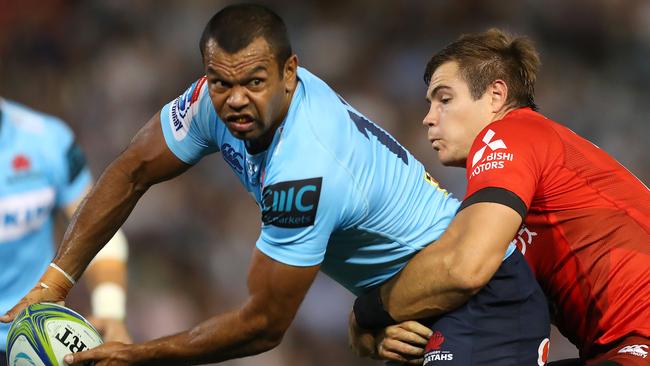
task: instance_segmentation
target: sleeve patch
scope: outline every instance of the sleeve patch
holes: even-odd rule
[[[68,168],[68,183],[72,183],[76,179],[86,166],[86,159],[84,154],[79,146],[76,142],[73,142],[71,146],[68,149],[66,155],[66,160]]]
[[[282,182],[267,186],[264,188],[262,196],[262,220],[265,225],[273,225],[278,227],[291,228],[296,228],[312,226],[315,221],[320,195],[322,181],[322,177],[308,179]]]
[[[170,119],[171,129],[176,140],[179,141],[183,140],[187,135],[189,131],[192,118],[191,108],[199,98],[206,80],[205,76],[195,82],[180,96],[171,103],[170,113]]]

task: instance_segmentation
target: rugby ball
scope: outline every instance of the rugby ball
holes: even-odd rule
[[[7,366],[67,366],[63,359],[65,355],[86,350],[102,344],[102,340],[97,330],[80,315],[71,309],[52,303],[40,303],[30,305],[20,313],[13,323],[9,331],[7,341]]]

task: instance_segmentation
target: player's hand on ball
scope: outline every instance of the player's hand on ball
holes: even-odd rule
[[[129,344],[133,342],[124,322],[122,320],[110,318],[104,318],[88,317],[87,320],[95,327],[102,337],[105,343],[112,342],[119,342]]]
[[[415,321],[408,321],[387,327],[377,334],[376,339],[376,355],[381,359],[402,362],[407,364],[422,365],[424,352],[425,347],[432,333],[429,328]]]
[[[132,356],[132,352],[130,352],[133,346],[118,342],[110,342],[86,351],[66,355],[64,361],[69,365],[84,365],[89,362],[96,366],[118,366],[135,365],[137,361]]]
[[[0,317],[0,322],[7,323],[13,321],[18,314],[29,305],[42,302],[46,302],[55,303],[60,305],[64,305],[64,300],[73,284],[60,273],[52,268],[48,269],[38,282],[35,287],[31,289],[29,293],[22,298],[17,304],[4,315]]]

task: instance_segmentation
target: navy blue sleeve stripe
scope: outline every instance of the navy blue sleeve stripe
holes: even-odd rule
[[[68,183],[72,183],[79,175],[83,171],[86,166],[86,160],[84,155],[81,149],[77,143],[73,142],[67,151],[66,156],[66,160],[68,167]]]
[[[514,193],[506,189],[497,187],[486,187],[472,194],[471,196],[464,200],[458,210],[458,212],[473,204],[481,202],[490,202],[502,204],[511,208],[517,212],[522,217],[522,221],[525,217],[527,212],[526,206],[522,199]]]

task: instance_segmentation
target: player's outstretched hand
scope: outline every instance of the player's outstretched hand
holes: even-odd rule
[[[119,342],[127,344],[132,343],[132,339],[127,329],[125,324],[122,320],[111,318],[106,318],[88,317],[87,320],[95,327],[102,337],[103,341],[107,343],[110,342]]]
[[[13,321],[20,312],[28,306],[35,303],[46,302],[56,303],[60,305],[64,305],[64,301],[69,291],[73,287],[73,282],[62,273],[60,269],[56,269],[51,265],[32,290],[26,295],[11,309],[4,315],[0,317],[0,322],[6,323]]]
[[[375,340],[377,358],[416,365],[422,365],[425,347],[433,332],[427,327],[415,321],[407,321],[394,325],[390,326],[384,329],[377,334]]]
[[[137,364],[131,351],[134,346],[118,342],[110,342],[86,351],[66,355],[64,361],[69,365],[83,365],[89,362],[96,366],[124,366]]]

